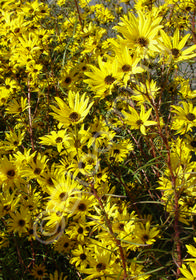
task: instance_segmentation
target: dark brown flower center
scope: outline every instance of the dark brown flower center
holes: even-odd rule
[[[77,149],[78,148],[82,145],[81,144],[80,140],[76,140],[74,143],[74,145]]]
[[[111,85],[115,80],[115,78],[111,75],[107,75],[109,76],[106,76],[104,80],[107,85]]]
[[[122,66],[122,71],[125,72],[131,71],[132,67],[130,65],[126,64]]]
[[[193,113],[188,113],[186,116],[186,118],[190,121],[196,120],[194,119],[196,118],[195,115]]]
[[[65,83],[68,84],[70,84],[72,80],[71,79],[70,77],[66,77],[65,79]]]
[[[172,55],[176,58],[179,56],[180,52],[177,48],[173,48],[172,50],[171,48]]]
[[[20,32],[20,28],[15,28],[14,31],[14,33],[19,33]]]
[[[146,234],[145,233],[142,237],[142,240],[145,242],[149,240],[149,236]]]
[[[78,228],[78,233],[81,234],[83,233],[83,228],[81,227]]]
[[[11,207],[10,205],[4,205],[3,210],[8,211],[12,208]]]
[[[98,263],[96,266],[97,271],[99,272],[106,269],[106,265],[103,263]]]
[[[102,173],[100,172],[97,174],[97,178],[101,178],[102,177]]]
[[[21,219],[18,221],[18,225],[21,227],[23,227],[25,224],[25,220]]]
[[[137,120],[136,124],[139,126],[143,124],[143,121],[141,120]]]
[[[141,38],[138,38],[138,44],[142,47],[147,47],[149,43],[148,39],[143,37],[139,37]]]
[[[44,274],[43,270],[38,270],[37,273],[38,275],[42,276]]]
[[[33,229],[29,229],[28,231],[31,236],[34,232],[34,230]]]
[[[63,200],[61,201],[65,200],[65,199],[67,196],[68,195],[64,192],[62,192],[59,196],[60,200]]]
[[[87,256],[83,253],[81,255],[80,253],[80,258],[81,260],[85,260]]]
[[[8,170],[7,173],[7,177],[9,178],[13,178],[15,175],[15,170],[11,169],[13,170]]]
[[[73,122],[77,122],[80,118],[79,114],[77,112],[73,112],[69,115],[69,119]]]
[[[81,211],[85,211],[87,207],[86,206],[84,203],[80,203],[78,206],[78,209]]]
[[[67,248],[69,245],[68,241],[67,243],[66,241],[63,246],[65,248]]]
[[[124,225],[125,224],[121,223],[119,225],[119,230],[124,230]]]
[[[61,143],[63,139],[62,137],[57,137],[55,140],[56,143]]]
[[[191,12],[191,7],[189,6],[188,6],[184,9],[189,12],[190,10]]]
[[[34,174],[39,175],[41,173],[41,169],[39,168],[35,168],[34,173]]]
[[[120,154],[120,153],[119,149],[114,149],[114,154]]]

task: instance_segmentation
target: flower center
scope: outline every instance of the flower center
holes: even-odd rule
[[[85,260],[86,258],[86,256],[83,252],[81,255],[80,253],[80,258],[81,260]]]
[[[81,211],[85,211],[87,207],[86,206],[84,203],[80,203],[78,206],[78,209]]]
[[[142,240],[145,242],[149,240],[149,236],[146,234],[145,233],[142,237]]]
[[[67,248],[69,245],[68,241],[67,243],[66,241],[63,246],[65,248]]]
[[[7,173],[7,177],[9,178],[13,178],[15,176],[15,172],[12,168],[12,170],[8,170]]]
[[[125,224],[121,223],[119,225],[119,230],[124,230],[124,225]]]
[[[119,149],[114,149],[114,154],[120,154],[120,153]]]
[[[131,71],[131,67],[132,68],[130,65],[126,64],[122,66],[122,71],[125,72]]]
[[[140,39],[139,37],[137,41],[139,45],[143,47],[147,47],[149,43],[148,39],[144,38],[145,37],[140,37]]]
[[[77,122],[80,118],[79,114],[77,112],[73,112],[69,115],[69,119],[73,122]]]
[[[81,227],[78,228],[78,233],[81,234],[83,233],[83,228]]]
[[[34,174],[39,175],[41,173],[41,169],[39,168],[35,168],[34,173]]]
[[[59,196],[60,200],[63,201],[66,199],[67,195],[65,192],[62,192]]]
[[[25,224],[25,220],[22,219],[18,221],[18,225],[21,227],[23,227]]]
[[[66,77],[65,82],[66,84],[70,84],[72,80],[71,79],[70,77]]]
[[[177,48],[173,48],[174,49],[171,49],[172,54],[176,59],[178,57],[180,52]]]
[[[38,270],[37,273],[39,275],[43,275],[44,274],[42,270]]]
[[[115,80],[115,78],[111,75],[107,75],[109,76],[106,76],[104,80],[107,85],[111,85]]]
[[[63,139],[62,137],[57,137],[55,140],[56,143],[61,143]]]
[[[100,272],[101,270],[105,270],[106,269],[106,265],[103,263],[98,263],[96,266],[97,271]]]
[[[85,163],[83,162],[79,162],[78,167],[80,169],[84,169],[85,167]]]
[[[137,120],[136,124],[139,126],[143,124],[143,121],[141,120]]]
[[[47,183],[50,185],[54,185],[54,184],[51,178],[48,178]]]
[[[186,116],[186,118],[190,121],[196,120],[194,119],[196,118],[195,115],[193,113],[188,113]]]
[[[8,212],[11,208],[11,206],[9,205],[4,205],[3,210],[7,211]]]

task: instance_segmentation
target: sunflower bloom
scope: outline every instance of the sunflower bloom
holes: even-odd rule
[[[173,37],[171,38],[162,30],[160,30],[160,31],[162,38],[162,43],[160,40],[159,42],[168,57],[168,61],[169,63],[172,59],[175,62],[179,62],[188,59],[190,59],[196,56],[196,53],[193,52],[196,50],[196,45],[194,45],[184,50],[182,50],[187,42],[190,36],[190,34],[186,34],[180,41],[180,34],[179,29],[176,29],[176,30]]]
[[[56,102],[59,107],[59,109],[52,105],[51,106],[52,110],[56,113],[50,113],[56,119],[66,127],[70,126],[72,124],[77,124],[82,122],[89,112],[93,104],[93,102],[89,104],[89,98],[84,95],[86,94],[84,94],[80,97],[79,93],[75,93],[71,91],[69,91],[68,98],[68,102],[69,106],[61,99],[58,97],[55,98]]]
[[[196,279],[196,263],[191,263],[189,264],[191,271],[192,272],[190,272],[183,263],[182,268],[180,268],[180,270],[184,277],[180,277],[179,280],[192,280]]]
[[[138,12],[138,17],[135,17],[134,13],[129,12],[128,15],[121,18],[122,22],[121,21],[118,25],[120,26],[115,26],[114,28],[123,35],[124,39],[125,39],[124,42],[130,49],[135,50],[136,53],[142,56],[148,54],[152,54],[155,52],[159,52],[159,50],[157,42],[158,32],[162,27],[162,26],[158,24],[160,23],[162,19],[161,17],[153,18],[150,14],[145,16],[142,12]],[[118,38],[122,40],[121,36]]]
[[[139,115],[138,113],[134,108],[129,106],[129,109],[130,113],[123,111],[122,112],[125,117],[125,122],[130,126],[132,130],[136,129],[140,129],[141,133],[144,135],[146,135],[146,126],[156,125],[158,123],[155,121],[150,121],[148,120],[150,116],[152,109],[150,109],[146,112],[145,113],[145,109],[143,105],[141,105],[141,110]]]

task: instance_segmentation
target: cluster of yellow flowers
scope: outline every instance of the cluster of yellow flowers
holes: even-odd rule
[[[72,1],[39,1],[8,0],[0,2],[0,82],[0,229],[0,250],[3,264],[0,273],[4,279],[48,279],[53,280],[78,279],[117,280],[174,279],[196,279],[196,249],[191,243],[194,236],[196,207],[195,194],[196,109],[194,105],[196,94],[194,79],[195,72],[196,44],[195,24],[196,4],[194,0],[166,0],[161,2],[154,0],[116,1],[110,0],[92,3],[88,0]],[[186,249],[193,258],[188,258]]]

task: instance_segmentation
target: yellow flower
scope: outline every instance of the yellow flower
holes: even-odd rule
[[[177,133],[179,133],[183,134],[189,131],[192,131],[192,129],[196,124],[196,107],[193,107],[193,103],[189,102],[181,101],[182,106],[178,105],[173,105],[172,108],[173,108],[172,112],[176,114],[173,118],[172,129],[177,130]]]
[[[191,271],[191,272],[188,270],[184,264],[182,264],[182,268],[180,268],[181,273],[186,277],[181,277],[177,280],[195,280],[196,278],[196,263],[191,263],[189,264]]]
[[[34,278],[39,280],[44,279],[47,274],[46,272],[46,268],[45,265],[41,264],[39,265],[35,265],[31,272],[31,275],[35,277]]]
[[[119,74],[117,66],[116,61],[111,61],[103,62],[102,58],[99,55],[98,59],[99,69],[95,66],[91,65],[89,66],[92,71],[93,72],[85,72],[85,75],[89,77],[91,79],[87,79],[83,81],[88,84],[95,93],[95,97],[105,98],[106,95],[110,95],[112,90],[114,86],[118,81],[121,77],[121,75]]]
[[[134,108],[129,106],[129,109],[130,113],[123,111],[122,112],[125,117],[125,122],[132,127],[130,128],[133,129],[140,129],[141,133],[145,135],[146,135],[146,127],[148,126],[155,125],[158,123],[155,121],[148,121],[149,118],[151,113],[152,109],[150,109],[146,112],[145,113],[145,109],[143,105],[141,105],[141,110],[139,115],[138,113]]]
[[[89,253],[90,253],[88,248],[84,247],[83,247],[79,244],[77,249],[73,250],[71,251],[73,252],[71,252],[73,256],[70,261],[71,264],[74,264],[75,262],[76,267],[80,266],[80,269],[86,268],[89,263]]]
[[[29,226],[30,222],[30,214],[29,209],[28,209],[24,207],[20,207],[20,212],[18,211],[14,213],[10,213],[10,218],[8,224],[8,231],[11,232],[18,232],[18,233],[20,237],[23,233],[27,233],[28,231]]]
[[[25,110],[30,107],[27,104],[27,98],[25,98],[21,97],[21,99],[19,103],[16,99],[11,100],[6,107],[6,113],[9,114],[18,115],[25,111]]]
[[[173,37],[172,38],[167,35],[164,30],[160,30],[161,35],[162,37],[162,41],[159,40],[159,43],[167,56],[167,60],[169,63],[173,60],[175,62],[179,62],[188,59],[190,59],[196,56],[196,53],[192,52],[196,50],[196,45],[194,45],[184,50],[182,50],[187,42],[190,36],[190,34],[186,34],[180,41],[180,34],[179,29],[176,29]]]
[[[60,130],[56,132],[57,131],[51,131],[50,135],[46,135],[39,138],[41,139],[40,143],[44,145],[51,145],[56,146],[58,152],[60,153],[63,148],[67,146],[69,146],[68,141],[69,138],[65,129],[64,130]]]
[[[116,54],[116,58],[118,66],[118,70],[122,76],[125,87],[126,86],[128,81],[131,79],[131,75],[135,75],[135,74],[144,72],[144,70],[142,67],[138,66],[139,61],[140,63],[141,58],[136,55],[134,55],[132,56],[130,52],[128,47],[121,44],[118,44],[114,43],[114,45],[113,49],[115,50]]]
[[[84,95],[80,96],[79,93],[75,93],[71,91],[69,91],[68,98],[68,102],[69,106],[61,99],[58,97],[55,98],[56,102],[59,107],[59,109],[52,105],[51,106],[52,110],[56,113],[50,113],[56,119],[66,127],[67,127],[72,124],[77,124],[82,122],[89,112],[93,104],[93,102],[89,104],[89,98]]]
[[[135,229],[134,234],[136,239],[135,240],[136,243],[139,244],[152,244],[156,241],[155,238],[156,236],[157,238],[160,231],[159,231],[155,225],[155,227],[151,227],[151,216],[148,216],[145,225],[143,223],[139,223],[135,225]]]
[[[154,54],[154,52],[158,52],[159,50],[157,41],[158,31],[163,27],[159,24],[163,18],[159,17],[153,18],[151,14],[145,15],[141,12],[139,10],[137,18],[132,12],[128,12],[128,16],[124,16],[121,18],[122,22],[120,22],[118,26],[114,27],[115,29],[123,35],[125,39],[125,43],[128,47],[142,56],[148,54]]]

